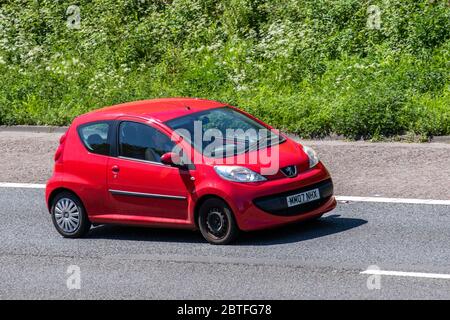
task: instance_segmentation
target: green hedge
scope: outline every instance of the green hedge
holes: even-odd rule
[[[324,136],[333,133],[352,138],[370,138],[411,133],[425,136],[450,134],[450,8],[448,0],[381,0],[377,1],[343,0],[100,0],[93,1],[15,0],[0,4],[0,124],[67,124],[78,114],[107,105],[133,100],[172,96],[192,96],[219,100],[239,106],[277,127],[305,137]],[[68,28],[67,21],[72,15],[67,10],[70,5],[77,5],[80,10],[80,29]],[[379,29],[368,28],[367,22],[374,13],[373,5],[379,9],[381,21]]]

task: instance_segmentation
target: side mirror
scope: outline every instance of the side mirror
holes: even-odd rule
[[[161,162],[164,164],[173,166],[178,167],[182,167],[184,166],[179,155],[173,152],[169,152],[164,154],[161,156]]]

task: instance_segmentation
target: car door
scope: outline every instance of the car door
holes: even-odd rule
[[[75,191],[83,201],[85,208],[91,216],[106,214],[108,210],[106,206],[108,196],[107,189],[107,165],[112,143],[113,129],[113,122],[100,120],[79,125],[75,124],[69,129],[69,133],[65,142],[64,161],[64,186],[71,190]]]
[[[159,221],[165,219],[188,220],[187,212],[188,208],[189,182],[190,176],[189,171],[160,163],[160,155],[172,151],[174,144],[167,135],[148,123],[127,119],[119,119],[116,124],[117,142],[117,156],[109,158],[108,165],[108,187],[111,210],[115,214],[138,217],[155,218]]]

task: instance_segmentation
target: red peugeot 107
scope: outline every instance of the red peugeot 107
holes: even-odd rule
[[[219,102],[197,99],[174,98],[141,101],[104,108],[77,117],[64,135],[56,152],[54,172],[46,187],[46,200],[55,227],[64,237],[75,238],[87,234],[92,224],[117,224],[198,229],[208,242],[215,244],[226,244],[235,239],[239,232],[268,228],[303,220],[315,219],[336,207],[330,175],[313,150],[294,141],[249,114]]]

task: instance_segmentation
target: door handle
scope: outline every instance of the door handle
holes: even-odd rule
[[[116,174],[119,173],[120,169],[119,166],[115,165],[114,165],[111,170],[112,170],[112,172]]]

